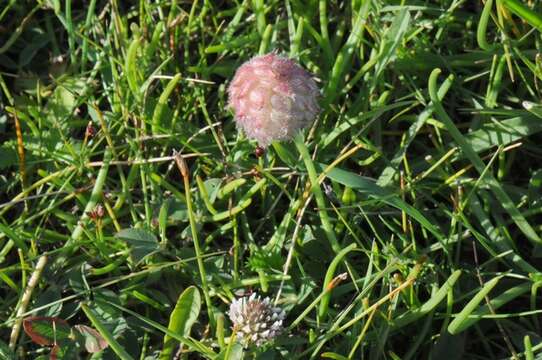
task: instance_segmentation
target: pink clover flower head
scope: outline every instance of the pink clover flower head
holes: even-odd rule
[[[233,109],[237,126],[243,130],[248,137],[257,141],[260,146],[265,148],[274,141],[289,140],[293,138],[299,130],[303,129],[313,121],[319,112],[319,107],[317,101],[319,90],[311,75],[293,60],[273,52],[268,54],[254,57],[239,67],[228,89],[229,101],[229,107]]]

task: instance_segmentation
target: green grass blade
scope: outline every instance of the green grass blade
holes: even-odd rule
[[[405,326],[415,321],[434,310],[445,298],[452,289],[459,278],[461,274],[461,270],[455,270],[446,281],[433,295],[430,299],[418,308],[410,312],[404,314],[400,316],[393,321],[393,328],[399,328]]]
[[[542,31],[542,15],[530,9],[518,0],[500,0],[503,5],[518,16],[536,28],[540,31]]]
[[[438,239],[442,240],[443,236],[439,229],[425,217],[422,213],[412,206],[406,203],[398,196],[398,192],[394,192],[388,189],[383,188],[377,185],[375,180],[357,175],[353,173],[337,168],[333,168],[327,175],[328,178],[342,184],[357,190],[389,205],[406,212],[410,216],[416,220],[425,228],[429,231]],[[326,167],[322,165],[318,165],[323,169]]]
[[[330,264],[327,271],[325,276],[324,281],[322,292],[325,292],[325,294],[322,298],[320,304],[318,315],[320,318],[324,318],[327,314],[331,293],[332,292],[326,292],[329,286],[335,275],[336,268],[345,256],[350,252],[356,249],[357,245],[353,243],[341,250],[334,258]]]
[[[484,5],[483,11],[478,24],[477,33],[477,38],[478,46],[482,49],[486,51],[490,49],[490,45],[487,42],[486,36],[487,31],[487,27],[490,16],[493,3],[493,0],[487,0]]]
[[[371,1],[365,1],[357,16],[357,18],[353,25],[351,32],[346,42],[336,57],[329,79],[329,81],[324,91],[324,100],[326,105],[331,104],[334,100],[339,92],[339,87],[341,83],[344,73],[348,67],[352,55],[356,46],[362,41],[363,31],[367,17],[368,17],[371,4]]]
[[[198,289],[193,286],[189,287],[180,294],[174,309],[170,316],[168,330],[184,337],[188,337],[192,326],[198,318],[201,306],[201,298]],[[170,337],[166,334],[164,337],[164,344],[160,358],[162,360],[167,360],[171,358],[176,344],[175,340]]]
[[[81,304],[81,307],[85,314],[97,330],[107,342],[112,349],[119,358],[123,360],[133,360],[133,359],[116,340],[110,332],[93,312],[86,304]]]
[[[137,53],[140,48],[140,44],[141,42],[139,38],[132,39],[132,41],[128,49],[125,63],[124,68],[129,87],[132,93],[138,101],[140,97],[139,90],[139,79],[137,63]]]
[[[452,335],[456,335],[470,326],[473,322],[468,319],[471,314],[485,298],[491,290],[495,287],[502,277],[495,277],[486,283],[463,308],[456,316],[452,322],[448,325],[448,330]]]
[[[319,210],[318,214],[319,214],[323,229],[329,242],[331,247],[337,254],[341,252],[341,248],[332,226],[326,209],[327,207],[320,185],[318,181],[318,176],[314,164],[306,146],[304,140],[302,133],[298,133],[294,140],[296,146],[306,167],[311,186],[311,190],[316,200]]]
[[[457,333],[465,330],[483,318],[483,316],[491,314],[492,312],[486,303],[478,308],[474,309],[477,306],[472,306],[467,312],[465,307],[461,313],[463,315],[459,321],[459,315],[451,322],[449,328],[455,322],[453,330]],[[496,310],[520,296],[528,292],[531,288],[531,283],[526,283],[511,288],[498,295],[490,300],[491,309]],[[497,277],[486,283],[481,291],[488,292],[492,289],[486,289],[490,284],[491,281],[498,281],[499,277]],[[466,305],[470,305],[475,300],[474,299]],[[478,292],[475,297],[479,296],[481,292]],[[480,300],[477,297],[476,300]],[[478,301],[479,304],[482,301]]]
[[[444,109],[438,97],[437,90],[437,78],[441,69],[435,69],[431,74],[429,81],[429,90],[431,99],[435,105],[435,110],[446,127],[450,134],[469,160],[480,174],[484,173],[485,165],[478,155],[467,142],[448,115]],[[525,235],[528,239],[537,244],[542,244],[542,240],[537,234],[532,227],[518,210],[516,206],[500,185],[496,180],[491,173],[488,173],[486,179],[495,196],[499,201],[503,207],[510,215],[518,227]]]
[[[168,107],[167,103],[173,91],[179,82],[181,78],[181,74],[176,74],[168,83],[162,94],[161,94],[157,104],[154,110],[152,120],[152,130],[153,134],[157,134],[161,132],[162,127],[161,127],[164,122]]]

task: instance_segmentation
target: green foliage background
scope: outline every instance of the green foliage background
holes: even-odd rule
[[[354,358],[373,359],[470,359],[537,358],[541,348],[540,321],[542,176],[541,161],[542,108],[540,104],[542,7],[539,1],[502,0],[490,1],[279,0],[212,1],[3,0],[0,13],[0,356],[7,359],[49,358],[50,346],[35,344],[21,327],[22,318],[55,317],[97,329],[98,337],[85,327],[85,339],[107,341],[109,347],[90,355],[81,344],[46,328],[59,358],[126,359]],[[252,57],[272,50],[294,58],[314,75],[322,91],[320,117],[293,142],[272,144],[260,158],[255,155],[255,145],[237,130],[227,105],[226,88],[238,65]],[[229,301],[254,291],[271,298],[287,312],[284,333],[271,344],[244,349],[230,342]]]

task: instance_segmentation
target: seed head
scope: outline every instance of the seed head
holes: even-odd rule
[[[249,138],[257,140],[261,147],[266,147],[275,140],[288,140],[294,137],[297,131],[301,130],[314,120],[319,111],[317,100],[319,90],[311,75],[293,60],[281,56],[275,53],[255,57],[241,65],[237,71],[228,89],[229,99],[229,106],[233,109],[237,126],[241,128]]]
[[[233,324],[233,327],[236,332],[237,339],[246,347],[250,344],[254,344],[260,346],[276,337],[282,330],[282,324],[285,317],[285,312],[280,308],[271,306],[269,298],[262,299],[254,293],[249,297],[243,297],[232,301],[228,314]]]

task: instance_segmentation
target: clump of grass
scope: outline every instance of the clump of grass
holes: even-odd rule
[[[84,6],[76,2],[8,2],[0,11],[0,345],[1,358],[102,358],[143,359],[200,358],[217,359],[264,358],[477,359],[534,358],[541,352],[539,300],[542,196],[540,80],[539,38],[542,19],[538,0],[526,5],[514,0],[467,2],[453,0],[400,4],[383,1],[262,1],[224,2],[194,1],[128,2],[93,0]],[[319,117],[291,141],[269,143],[264,153],[235,126],[234,114],[228,110],[228,87],[238,67],[248,59],[274,51],[287,54],[313,75],[321,92]],[[284,309],[283,332],[271,341],[243,348],[227,315],[231,302],[258,292],[268,307]]]

